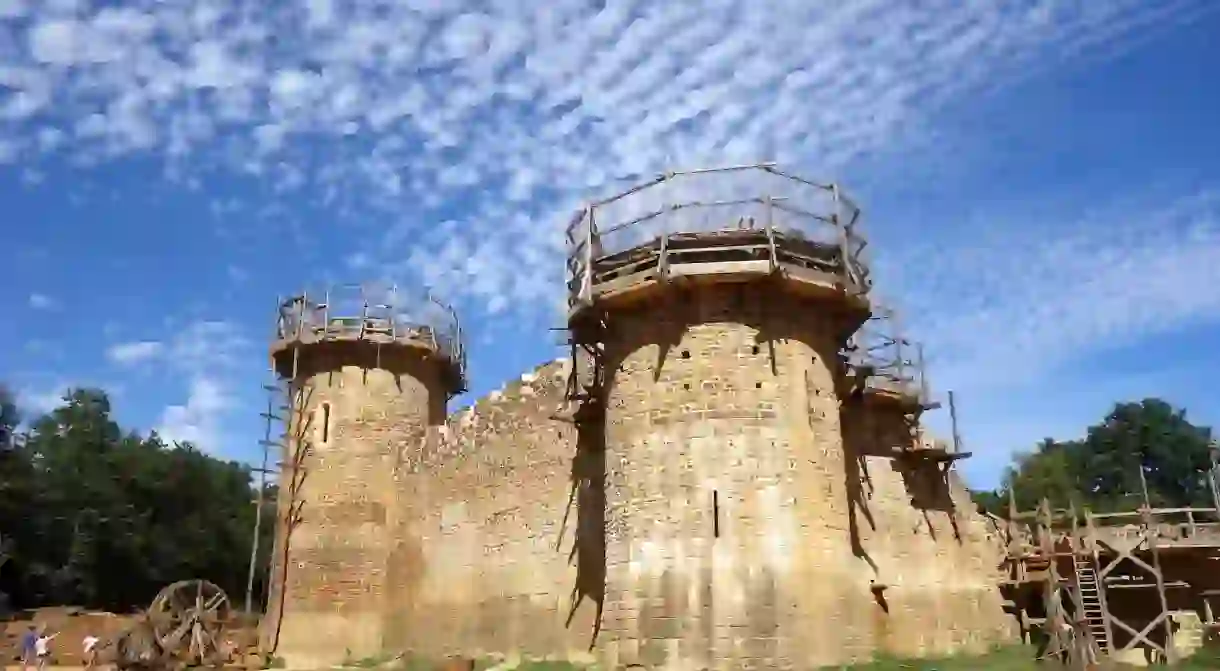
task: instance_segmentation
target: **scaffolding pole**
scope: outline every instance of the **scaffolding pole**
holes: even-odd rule
[[[249,562],[244,606],[246,613],[253,613],[253,593],[261,535],[262,521],[266,490],[270,447],[279,443],[271,440],[273,423],[281,418],[275,414],[275,402],[279,390],[278,386],[272,384],[263,386],[267,393],[267,410],[260,415],[265,419],[265,430],[263,439],[259,443],[262,453],[261,465],[259,469],[259,484],[255,504],[255,517],[253,530],[252,547]]]

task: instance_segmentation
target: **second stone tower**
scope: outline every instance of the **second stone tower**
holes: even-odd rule
[[[864,243],[856,231],[858,209],[833,185],[820,185],[762,165],[662,175],[652,182],[587,207],[569,228],[569,326],[578,357],[591,363],[573,393],[604,426],[606,482],[606,586],[602,645],[612,663],[672,668],[782,668],[794,662],[802,667],[827,657],[827,637],[838,635],[854,599],[840,597],[863,579],[849,542],[839,395],[845,379],[840,349],[870,314],[868,270],[860,258]]]

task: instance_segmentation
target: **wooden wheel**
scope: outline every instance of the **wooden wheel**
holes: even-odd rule
[[[174,658],[190,666],[211,664],[222,660],[222,637],[223,629],[230,616],[230,606],[228,598],[224,591],[213,583],[203,580],[189,580],[174,583],[162,589],[149,607],[149,616],[159,644],[167,656]]]

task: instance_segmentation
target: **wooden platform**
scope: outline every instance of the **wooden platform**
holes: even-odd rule
[[[752,229],[668,234],[623,251],[591,257],[572,282],[587,281],[587,287],[569,286],[570,291],[578,295],[584,291],[588,300],[609,307],[641,300],[668,282],[692,282],[719,283],[742,282],[771,277],[784,281],[786,289],[820,299],[842,303],[866,317],[868,313],[867,270],[850,261],[845,261],[839,245],[811,240],[778,229]],[[572,316],[589,306],[573,300]]]
[[[429,351],[444,356],[449,356],[442,338],[429,326],[405,326],[386,319],[362,319],[358,317],[335,317],[327,319],[325,324],[308,321],[303,321],[298,330],[280,332],[271,345],[272,355],[295,347],[327,342],[360,342],[384,346],[395,346],[416,348]]]
[[[280,328],[270,347],[270,353],[273,365],[279,374],[290,379],[295,377],[295,360],[302,352],[314,347],[336,346],[346,344],[356,347],[375,347],[379,357],[389,356],[395,350],[402,352],[412,351],[420,358],[438,360],[443,366],[447,387],[455,394],[464,392],[466,388],[465,360],[460,341],[436,332],[431,326],[407,324],[392,319],[352,317],[330,317],[323,320],[308,318],[293,324],[291,329]]]

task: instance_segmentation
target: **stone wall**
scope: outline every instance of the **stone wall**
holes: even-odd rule
[[[926,438],[913,435],[900,408],[863,402],[845,405],[843,412],[848,459],[849,520],[855,553],[867,566],[876,592],[875,605],[885,616],[855,623],[859,632],[879,648],[899,656],[922,656],[960,651],[980,651],[1016,635],[1011,618],[1004,613],[998,585],[1002,551],[990,521],[977,512],[964,485],[953,472],[945,473],[945,465],[926,458],[891,456],[894,449],[914,447]]]
[[[601,591],[584,585],[597,575],[600,519],[584,524],[579,552],[577,546],[581,512],[601,511],[589,498],[591,473],[580,472],[587,459],[578,458],[577,429],[565,414],[564,391],[570,363],[562,361],[547,364],[452,417],[404,471],[399,487],[412,495],[399,542],[414,549],[397,554],[409,561],[412,578],[389,617],[386,644],[396,649],[410,648],[427,655],[516,651],[530,656],[557,655],[573,658],[587,656],[592,643],[597,603],[588,597]]]
[[[608,336],[605,416],[575,422],[563,397],[572,362],[549,363],[444,421],[436,380],[426,368],[371,371],[322,365],[310,379],[311,410],[330,403],[331,440],[308,456],[303,515],[289,550],[280,655],[296,660],[409,649],[423,655],[510,653],[675,668],[807,668],[866,659],[880,652],[921,656],[982,647],[1011,634],[996,590],[998,551],[960,483],[929,466],[905,466],[888,452],[911,438],[900,414],[838,396],[845,380],[837,354],[842,328],[822,307],[757,288],[741,287],[669,294],[668,302],[617,313]]]

